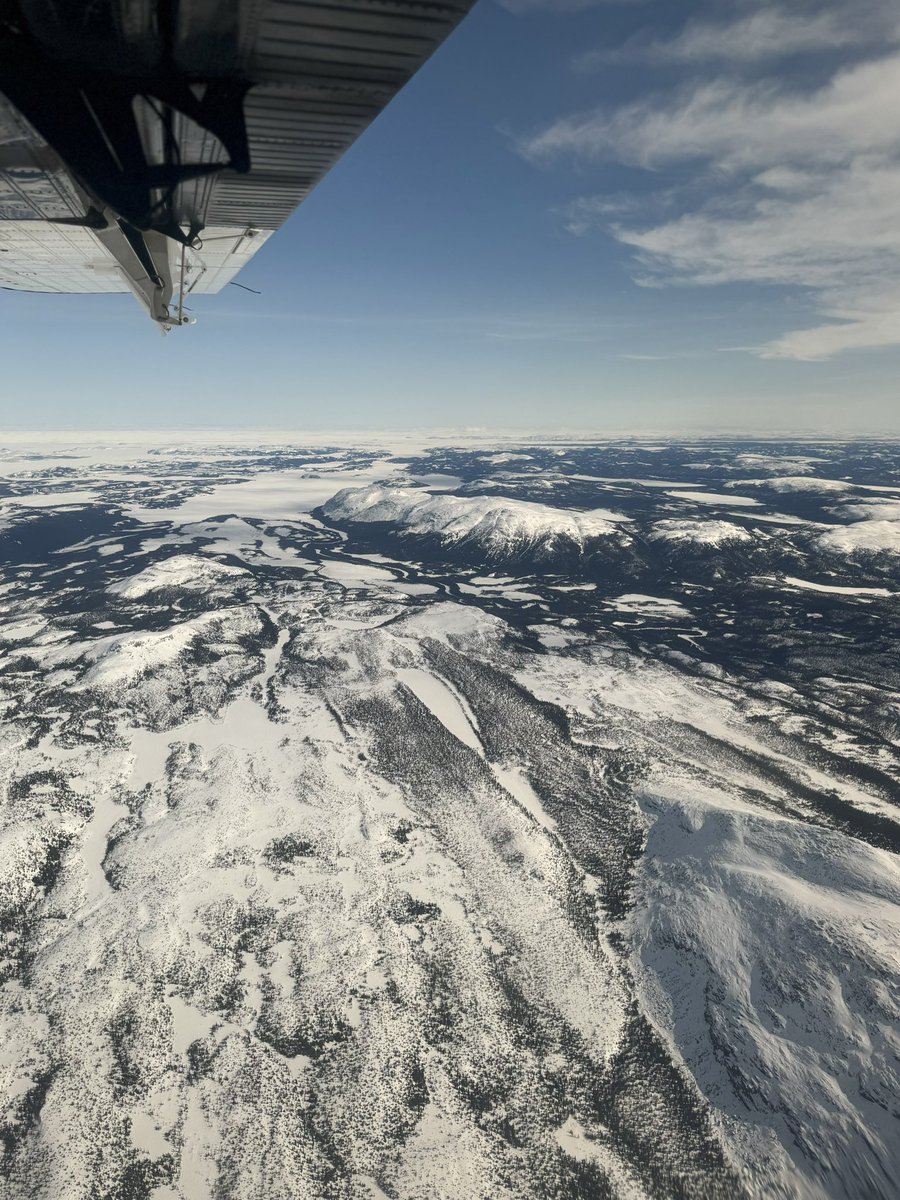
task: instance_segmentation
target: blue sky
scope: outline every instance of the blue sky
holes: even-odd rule
[[[161,339],[130,297],[48,297],[0,292],[5,348],[0,423],[20,427],[264,426],[296,429],[467,426],[627,431],[900,432],[896,403],[900,358],[900,20],[892,3],[623,2],[481,0],[467,20],[240,276],[260,297],[235,288],[193,302],[199,324]]]

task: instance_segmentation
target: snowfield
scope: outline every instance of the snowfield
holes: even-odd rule
[[[3,1200],[796,1200],[894,1200],[900,1169],[900,673],[896,665],[898,570],[890,502],[846,504],[831,492],[781,491],[725,518],[685,504],[727,503],[735,467],[803,471],[807,463],[869,490],[900,487],[900,445],[496,441],[354,446],[335,441],[187,444],[110,438],[21,448],[13,435],[0,459],[0,482],[18,493],[0,537],[0,1122]]]

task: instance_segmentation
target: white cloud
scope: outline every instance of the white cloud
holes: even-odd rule
[[[664,40],[632,40],[621,47],[588,52],[575,61],[582,70],[618,62],[639,61],[693,65],[709,62],[753,63],[790,56],[871,44],[876,39],[896,40],[900,27],[896,14],[890,11],[891,6],[870,5],[861,11],[845,6],[817,11],[791,11],[776,7],[767,7],[728,22],[692,21],[675,37]]]
[[[827,85],[811,93],[790,93],[772,80],[748,84],[726,79],[700,83],[674,98],[666,96],[560,120],[520,143],[520,150],[530,159],[541,161],[567,154],[583,159],[616,160],[653,169],[682,161],[708,159],[724,170],[846,162],[856,152],[900,149],[900,55],[841,70]]]
[[[788,333],[756,351],[763,357],[821,359],[843,351],[900,345],[900,54],[845,68],[815,92],[797,93],[770,81],[748,83],[725,79],[701,83],[675,97],[661,97],[556,122],[522,144],[525,155],[541,162],[569,154],[582,161],[611,159],[655,170],[692,163],[704,172],[705,194],[702,202],[675,218],[642,226],[621,217],[612,224],[608,203],[584,198],[569,209],[568,227],[578,234],[597,224],[608,226],[617,239],[635,250],[640,282],[710,284],[745,282],[806,287],[825,322]]]
[[[811,172],[785,190],[760,184],[760,176],[728,195],[728,206],[711,204],[644,231],[616,226],[617,237],[640,251],[648,271],[676,274],[695,283],[712,283],[743,281],[795,284],[845,292],[863,286],[867,292],[880,287],[889,258],[894,271],[900,264],[900,161],[859,155],[846,166],[822,172]]]
[[[859,313],[857,318],[839,323],[831,322],[807,329],[792,331],[758,349],[761,358],[784,358],[805,361],[815,361],[829,358],[846,351],[879,349],[900,345],[900,286],[893,298],[890,310],[873,314]],[[841,313],[826,308],[826,315],[837,317]]]
[[[624,194],[616,195],[598,195],[579,198],[559,210],[564,218],[565,227],[571,232],[577,235],[585,233],[606,218],[623,217],[629,214],[636,215],[646,212],[646,203],[635,197]]]

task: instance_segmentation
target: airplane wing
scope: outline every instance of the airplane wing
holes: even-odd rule
[[[0,0],[0,286],[13,290],[66,293],[133,292],[164,332],[187,321],[181,305],[189,294],[218,292],[232,279],[464,17],[475,0],[94,0]]]

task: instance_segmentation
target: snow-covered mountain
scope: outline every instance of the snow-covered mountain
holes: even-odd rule
[[[662,520],[654,524],[648,534],[649,539],[663,541],[685,546],[715,548],[730,544],[749,543],[753,540],[751,533],[746,529],[729,521],[712,519],[702,520],[680,519],[675,518]]]
[[[850,444],[489,442],[361,447],[324,444],[130,445],[119,435],[96,442],[7,445],[0,510],[0,775],[2,1195],[21,1200],[94,1197],[391,1200],[608,1200],[890,1200],[899,1174],[900,682],[896,657],[899,567],[884,546],[862,548],[865,526],[899,523],[900,446]],[[778,477],[846,481],[848,488],[770,488]]]
[[[343,523],[383,524],[405,537],[433,538],[445,544],[475,547],[488,557],[503,560],[526,555],[545,560],[574,551],[583,552],[590,542],[610,538],[618,548],[631,543],[627,531],[628,517],[605,509],[581,511],[512,498],[432,495],[424,488],[373,485],[362,488],[343,489],[325,504],[322,510],[327,519]]]
[[[157,593],[203,592],[213,589],[234,587],[241,577],[249,582],[252,578],[248,572],[242,568],[195,555],[174,555],[154,562],[136,574],[114,582],[109,587],[109,593],[128,599],[139,598]]]

